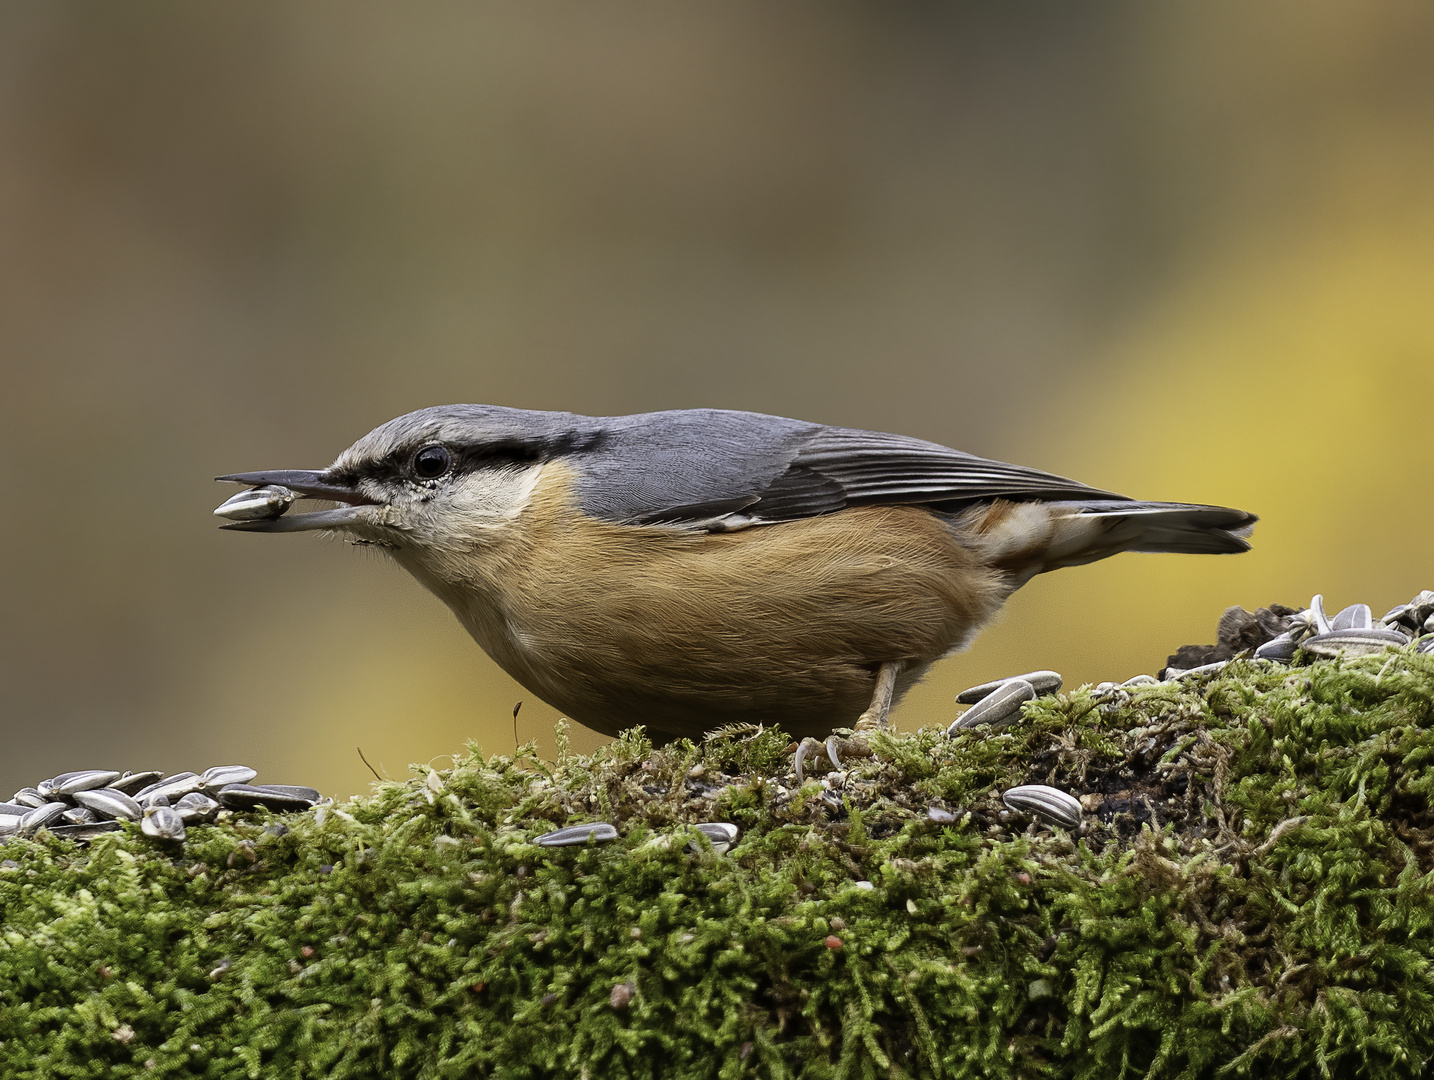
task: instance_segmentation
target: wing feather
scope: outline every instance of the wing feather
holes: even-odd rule
[[[788,468],[764,489],[746,512],[763,521],[780,521],[864,504],[905,503],[951,506],[994,498],[1054,500],[1099,498],[1119,500],[1123,498],[1050,473],[978,457],[932,443],[896,435],[840,428],[821,428],[798,447]]]

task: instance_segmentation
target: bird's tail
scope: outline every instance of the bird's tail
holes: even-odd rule
[[[1123,551],[1223,554],[1246,552],[1256,517],[1241,510],[1206,505],[1116,500],[1088,500],[1084,501],[1022,502],[996,501],[964,513],[960,524],[977,534],[989,564],[1013,574],[1020,583],[1041,572],[1092,562]]]

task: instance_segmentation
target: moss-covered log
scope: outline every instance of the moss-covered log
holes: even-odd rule
[[[653,749],[633,734],[593,757],[468,759],[327,811],[193,828],[183,848],[161,848],[131,827],[83,846],[45,836],[0,847],[0,1075],[7,1077],[826,1077],[1419,1076],[1434,1050],[1434,737],[1434,658],[1407,652],[1288,668],[1234,662],[1216,677],[1098,694],[1088,688],[1031,703],[1015,728],[871,738],[871,755],[796,785],[784,736],[771,731]],[[1086,797],[1086,823],[1078,836],[1011,815],[998,792],[1019,783],[1047,783]],[[577,848],[538,848],[535,835],[583,819],[614,822],[619,840]],[[701,821],[734,821],[744,832],[731,852],[719,855],[687,825]]]

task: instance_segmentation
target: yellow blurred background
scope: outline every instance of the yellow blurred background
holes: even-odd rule
[[[911,434],[1146,498],[1216,502],[1259,512],[1255,551],[1235,559],[1129,555],[1033,581],[967,655],[942,663],[898,712],[902,727],[949,723],[961,686],[1035,667],[1057,667],[1071,684],[1156,671],[1179,644],[1209,641],[1226,605],[1369,602],[1378,613],[1434,582],[1429,440],[1434,388],[1434,7],[1381,0],[986,5],[572,3],[11,3],[0,10],[0,445],[4,502],[0,546],[0,794],[69,768],[255,765],[264,779],[355,793],[370,779],[354,748],[392,775],[476,741],[486,752],[511,752],[515,732],[551,754],[556,713],[501,675],[436,601],[379,556],[312,537],[220,534],[209,511],[229,492],[209,478],[232,470],[322,466],[377,422],[422,405],[470,400],[599,414],[688,406],[736,407]]]

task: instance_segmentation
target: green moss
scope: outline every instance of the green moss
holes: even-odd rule
[[[682,740],[656,751],[635,732],[591,758],[465,758],[452,771],[420,775],[324,813],[195,827],[183,849],[160,849],[131,828],[82,847],[44,835],[0,848],[0,1076],[23,1078],[90,1077],[1013,1077],[1418,1076],[1434,1050],[1434,770],[1434,658],[1405,653],[1286,669],[1235,663],[1207,682],[1162,684],[1102,698],[1086,688],[1028,705],[1021,724],[1001,732],[873,737],[873,755],[796,787],[781,733],[737,730],[698,746]],[[999,790],[1034,781],[1100,800],[1079,837],[1008,814]],[[602,819],[618,825],[619,841],[575,849],[539,849],[532,838],[562,823]],[[717,854],[688,824],[729,819],[745,830],[730,854]],[[927,815],[932,805],[955,816],[943,825]]]

